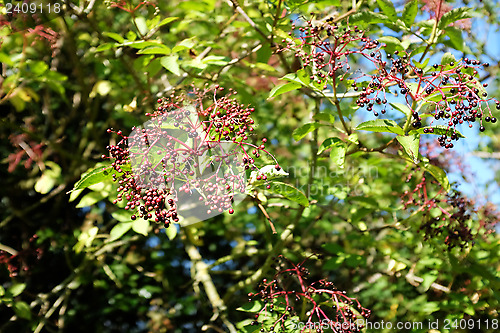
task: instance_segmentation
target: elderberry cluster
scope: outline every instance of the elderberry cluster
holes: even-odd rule
[[[424,232],[424,239],[434,238],[441,235],[444,235],[444,243],[451,249],[458,246],[458,247],[463,248],[470,243],[474,244],[473,240],[474,236],[472,230],[467,224],[475,210],[473,202],[463,196],[459,192],[455,191],[447,195],[446,202],[448,204],[448,208],[442,210],[442,215],[434,217],[424,215],[424,222],[419,229]]]
[[[365,88],[366,81],[355,82],[351,85],[356,92],[359,85],[363,86],[360,96],[356,101],[357,105],[361,108],[366,106],[367,111],[372,111],[376,117],[380,114],[374,110],[374,105],[384,104],[382,114],[386,112],[387,95],[393,86],[398,87],[391,92],[395,95],[403,95],[412,118],[411,128],[417,131],[422,128],[420,133],[429,134],[439,134],[437,141],[443,147],[447,149],[455,147],[452,141],[458,140],[461,136],[456,129],[457,124],[467,123],[471,128],[477,120],[480,124],[479,131],[484,131],[486,122],[496,123],[497,118],[493,116],[489,101],[495,101],[496,109],[500,109],[500,101],[489,97],[485,90],[487,83],[481,84],[478,78],[478,70],[481,66],[488,67],[488,63],[481,64],[479,61],[466,58],[456,62],[443,60],[443,64],[435,64],[427,67],[411,59],[411,54],[403,52],[386,53],[386,60],[382,60],[382,53],[378,51],[370,54],[370,59],[377,67],[376,73],[372,75],[362,75],[363,78],[369,77],[369,83]],[[422,119],[425,114],[433,117],[426,128]],[[434,125],[440,120],[445,123],[442,125]]]
[[[356,320],[361,318],[366,319],[370,316],[371,311],[363,307],[356,299],[346,296],[346,292],[338,290],[332,282],[322,279],[312,282],[308,281],[310,273],[304,265],[305,261],[296,265],[281,254],[274,259],[276,272],[272,280],[264,279],[259,286],[259,293],[248,293],[250,302],[258,297],[264,304],[252,323],[252,326],[261,325],[261,332],[297,332],[297,328],[291,326],[292,321],[305,323],[299,332],[310,331],[321,332],[328,331],[332,329],[336,332],[359,332],[363,327],[355,325]],[[305,318],[298,317],[300,313],[305,314]],[[268,331],[263,326],[270,327]]]
[[[499,216],[495,206],[491,204],[483,206],[477,205],[473,200],[469,199],[456,190],[446,193],[442,186],[419,166],[412,166],[405,177],[405,182],[409,184],[410,189],[405,190],[400,197],[405,210],[411,207],[422,212],[422,220],[418,232],[423,234],[424,240],[439,237],[450,250],[456,247],[464,248],[467,244],[474,244],[474,239],[482,233],[486,235],[494,231],[495,226],[499,220]],[[428,156],[430,164],[446,169],[453,168],[460,171],[462,175],[467,176],[467,169],[460,160],[455,158],[457,153],[451,150],[443,150],[434,140],[421,145],[422,154]]]
[[[322,25],[315,27],[311,21],[306,21],[307,27],[297,26],[291,20],[293,31],[289,32],[289,36],[293,37],[298,34],[299,44],[292,38],[282,40],[284,46],[277,51],[282,52],[288,50],[292,50],[296,58],[300,59],[303,67],[312,69],[310,79],[320,84],[324,84],[323,88],[327,90],[327,84],[331,84],[335,85],[337,80],[342,81],[346,75],[348,75],[350,69],[349,58],[352,54],[361,54],[368,56],[369,50],[377,49],[380,45],[379,41],[373,40],[366,36],[364,31],[355,26],[351,28],[347,27],[341,28],[330,18]]]
[[[419,167],[413,167],[406,179],[406,183],[413,182],[414,189],[404,191],[401,198],[406,210],[410,206],[416,207],[423,212],[422,224],[420,226],[418,231],[423,233],[424,240],[444,236],[444,242],[449,250],[457,246],[461,248],[472,242],[474,237],[471,229],[467,224],[471,218],[471,214],[476,211],[472,201],[462,196],[456,191],[443,197],[443,188],[436,193],[432,193],[432,184],[436,184],[436,181],[428,181],[425,172]]]
[[[480,67],[488,67],[490,64],[467,58],[457,60],[450,54],[445,54],[440,64],[427,65],[427,61],[421,62],[413,59],[418,55],[403,51],[386,52],[387,45],[366,36],[364,31],[355,26],[340,27],[331,19],[327,19],[322,25],[316,26],[309,20],[304,26],[298,26],[292,22],[292,30],[289,34],[290,38],[281,40],[284,45],[278,52],[288,50],[292,51],[314,83],[326,90],[330,85],[336,93],[343,80],[346,89],[354,91],[348,96],[355,96],[357,106],[371,112],[376,116],[386,113],[389,95],[402,96],[406,103],[404,112],[409,116],[409,126],[405,127],[408,131],[414,130],[419,133],[439,135],[438,143],[447,150],[455,145],[451,142],[458,140],[461,136],[456,130],[456,125],[465,123],[472,127],[474,122],[479,122],[479,130],[484,131],[486,122],[496,123],[497,118],[492,115],[492,102],[496,103],[496,109],[500,111],[500,101],[489,97],[485,90],[487,83],[481,83],[478,75]],[[359,75],[352,71],[349,63],[355,57],[363,57],[373,69],[366,68]],[[424,121],[430,115],[430,121]]]
[[[218,85],[212,88],[206,86],[202,89],[193,88],[189,93],[174,93],[157,101],[159,105],[155,111],[146,115],[152,118],[140,127],[133,128],[131,134],[127,136],[121,131],[115,132],[121,139],[118,144],[107,147],[113,161],[112,166],[116,172],[113,176],[113,180],[119,183],[118,194],[114,203],[125,200],[125,209],[133,212],[132,219],[140,217],[162,223],[179,222],[179,215],[183,217],[195,216],[200,221],[228,210],[231,215],[234,211],[232,207],[238,196],[245,192],[246,183],[246,170],[258,170],[254,163],[264,153],[272,158],[279,169],[276,159],[265,149],[266,137],[258,145],[250,142],[249,136],[254,130],[254,121],[251,116],[255,109],[247,105],[240,104],[233,96],[237,93],[231,90],[225,95],[221,95],[224,89]],[[109,128],[108,133],[114,132]]]

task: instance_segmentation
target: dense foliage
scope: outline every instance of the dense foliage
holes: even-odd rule
[[[494,160],[500,147],[498,74],[500,59],[482,36],[499,28],[500,6],[496,1],[386,0],[160,1],[44,1],[35,10],[62,9],[49,15],[23,13],[22,1],[3,1],[0,10],[0,110],[1,114],[0,289],[0,332],[342,332],[375,331],[369,324],[378,323],[380,332],[392,331],[397,322],[424,323],[412,332],[472,330],[493,333],[500,324],[500,240],[497,230],[500,213],[488,197],[475,197],[447,177],[459,174],[464,183],[474,183],[477,165],[464,157],[465,142],[486,138],[474,154]]]

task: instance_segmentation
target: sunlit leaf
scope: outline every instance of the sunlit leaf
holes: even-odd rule
[[[270,91],[268,99],[275,97],[287,92],[298,89],[302,87],[303,86],[295,82],[290,82],[283,85],[277,86],[276,86]]]
[[[297,141],[301,140],[303,138],[309,133],[315,130],[321,126],[321,124],[317,123],[307,123],[293,131],[293,138]]]
[[[280,182],[271,182],[269,192],[279,194],[294,202],[298,203],[303,206],[309,206],[309,202],[307,198],[304,193],[299,190],[292,185]]]
[[[179,56],[175,55],[171,55],[169,56],[161,57],[160,62],[163,67],[171,72],[176,75],[179,76],[181,75],[180,68],[177,62]]]
[[[396,138],[403,148],[406,154],[411,158],[414,163],[418,163],[419,149],[420,135],[418,134],[412,134],[414,135],[402,136],[397,136]]]
[[[402,19],[406,26],[409,28],[411,27],[415,19],[418,12],[418,0],[410,0],[405,6],[402,15]]]
[[[404,135],[404,131],[398,124],[391,120],[383,119],[378,119],[374,120],[371,120],[361,123],[354,129],[358,130],[362,130],[376,132],[384,132],[393,133],[401,135]]]

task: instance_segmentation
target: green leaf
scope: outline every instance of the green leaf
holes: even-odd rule
[[[69,193],[76,190],[83,189],[95,184],[99,183],[108,179],[112,179],[112,174],[117,172],[109,165],[100,165],[93,169],[88,171],[82,175],[81,179],[75,184],[73,189]],[[123,172],[130,171],[130,165],[129,164],[125,165],[120,165]]]
[[[134,31],[130,30],[129,30],[126,35],[126,39],[129,41],[135,41],[137,39],[137,35]]]
[[[465,137],[462,133],[455,129],[449,127],[445,125],[437,125],[435,126],[430,126],[412,130],[408,133],[411,134],[416,133],[423,134],[444,135],[445,135],[449,136],[454,133],[460,138],[465,138]],[[433,133],[424,133],[424,129],[433,129]]]
[[[424,303],[420,310],[424,313],[430,314],[434,312],[439,311],[440,307],[438,302],[427,302],[425,303]]]
[[[223,56],[210,55],[202,59],[202,63],[207,64],[219,66],[224,66],[228,64],[231,60],[230,58]]]
[[[339,138],[335,137],[330,137],[332,138],[328,138],[323,141],[318,150],[318,155],[322,154],[324,151],[332,147],[341,143],[342,143],[346,144]]]
[[[177,17],[168,17],[163,20],[157,25],[156,26],[156,27],[160,27],[176,20],[180,18]]]
[[[7,293],[8,294],[12,297],[16,297],[20,295],[24,290],[26,288],[26,284],[22,283],[17,283],[8,288]]]
[[[475,79],[467,82],[467,85],[473,89],[477,88],[479,91],[477,95],[480,96],[484,93],[488,93],[487,92],[484,86],[479,82],[477,78]]]
[[[120,44],[122,46],[126,46],[137,49],[142,49],[153,46],[159,46],[162,44],[158,41],[146,41],[141,40],[137,41],[130,41]]]
[[[277,86],[274,87],[269,94],[268,100],[269,99],[287,92],[298,89],[302,87],[302,85],[295,82],[290,82],[283,85]]]
[[[388,0],[377,0],[377,2],[380,8],[382,13],[384,14],[394,22],[398,19],[397,15],[396,10],[392,2]]]
[[[442,186],[445,190],[447,192],[451,189],[450,184],[445,171],[441,168],[437,166],[428,163],[420,162],[418,165],[422,167],[432,175]]]
[[[319,121],[324,121],[334,125],[335,121],[335,117],[333,114],[324,112],[325,113],[319,113],[313,116],[313,119]]]
[[[282,80],[286,80],[291,82],[295,82],[301,85],[309,87],[310,85],[310,77],[305,70],[306,69],[300,69],[295,73],[291,73],[286,75],[281,78]]]
[[[111,43],[105,43],[100,45],[96,48],[96,52],[100,52],[111,49],[112,48],[117,44]]]
[[[72,202],[76,200],[76,198],[78,198],[83,191],[84,190],[71,190],[70,193],[71,193],[69,197],[68,202]]]
[[[136,17],[135,20],[136,25],[141,35],[145,36],[148,32],[148,28],[146,20],[144,17],[140,16],[141,17]],[[134,19],[133,17],[132,19]]]
[[[375,119],[377,120],[372,120],[364,122],[358,125],[355,129],[358,130],[363,130],[375,132],[386,132],[393,133],[401,135],[404,135],[404,131],[398,124],[391,120]]]
[[[288,173],[281,168],[279,169],[281,170],[276,170],[275,165],[276,164],[271,164],[273,165],[267,165],[262,167],[257,170],[252,171],[248,180],[249,184],[256,186],[263,184],[264,184],[268,181],[275,179],[286,177],[290,174]],[[267,180],[257,180],[257,176],[259,176],[260,175],[265,175],[267,178]]]
[[[195,58],[193,59],[187,60],[184,62],[184,66],[194,68],[201,71],[208,67],[208,65],[203,63],[202,62],[199,58]]]
[[[344,168],[346,151],[347,151],[347,146],[345,142],[341,141],[332,146],[331,147],[330,157],[331,161],[341,168]]]
[[[397,136],[396,138],[398,141],[402,146],[406,154],[412,159],[414,163],[418,163],[419,149],[419,145],[420,135],[418,134],[412,134],[414,135],[402,136]]]
[[[262,302],[258,301],[254,301],[246,303],[242,306],[237,308],[236,310],[246,312],[250,312],[254,313],[258,312],[262,309],[263,305]]]
[[[425,274],[422,276],[423,280],[421,286],[422,292],[426,292],[438,277],[438,272],[439,271],[433,270],[426,274]]]
[[[441,18],[439,22],[438,27],[441,30],[445,28],[450,24],[462,19],[472,18],[473,16],[472,9],[467,7],[459,7],[461,8],[456,8],[444,14]]]
[[[120,238],[128,231],[132,228],[133,222],[131,221],[129,222],[120,222],[116,225],[114,226],[110,232],[110,236],[109,241],[114,241]]]
[[[168,70],[179,77],[181,74],[179,66],[177,62],[178,56],[176,55],[172,55],[170,56],[166,56],[161,58],[160,62],[163,67]]]
[[[109,193],[94,192],[90,192],[84,196],[76,206],[76,208],[81,208],[91,206],[107,197]]]
[[[45,194],[49,192],[56,184],[61,175],[61,170],[60,166],[55,163],[51,161],[45,162],[46,168],[43,172],[42,176],[38,180],[35,184],[34,188],[38,193]]]
[[[447,52],[442,56],[441,63],[443,65],[447,65],[453,62],[456,63],[457,61],[453,54],[449,53],[451,52]]]
[[[84,247],[90,247],[92,244],[98,233],[98,227],[93,227],[81,233],[78,237],[78,242],[74,245],[73,249],[74,249],[76,253],[80,253],[82,251]]]
[[[450,41],[454,48],[455,48],[460,51],[464,51],[464,41],[463,37],[462,30],[455,27],[447,27],[445,30],[446,34],[450,39]]]
[[[132,222],[131,217],[132,213],[126,210],[119,210],[112,213],[113,218],[120,222]]]
[[[13,66],[14,64],[14,62],[12,61],[10,56],[5,53],[1,52],[0,53],[0,62],[3,63],[7,64],[9,66]]]
[[[46,72],[47,71],[49,67],[45,62],[41,61],[35,61],[27,60],[26,64],[30,72],[35,76],[39,76]]]
[[[340,253],[344,253],[344,249],[343,248],[340,244],[336,243],[325,243],[321,245],[326,251],[331,253],[335,255],[337,255]]]
[[[305,137],[307,134],[315,130],[321,126],[321,124],[317,123],[308,123],[298,128],[293,131],[293,136],[294,140],[298,141]]]
[[[255,67],[256,68],[270,72],[277,72],[277,70],[276,68],[272,66],[267,64],[267,63],[258,62],[254,64],[249,63],[247,62],[248,65],[253,68]]]
[[[18,317],[29,320],[31,319],[31,311],[29,306],[26,302],[22,301],[18,301],[20,302],[15,302],[13,308],[14,311]]]
[[[125,39],[120,35],[116,33],[112,32],[104,32],[103,35],[113,39],[119,43],[124,43]]]
[[[363,264],[365,261],[362,255],[347,254],[345,261],[346,265],[350,267],[355,268],[362,266],[364,266]]]
[[[307,197],[299,190],[293,186],[289,184],[281,182],[271,182],[271,188],[267,190],[273,193],[279,194],[292,201],[298,203],[303,206],[307,207],[309,204]]]
[[[35,191],[41,194],[47,194],[53,188],[56,183],[56,179],[44,173],[36,182],[34,187]]]
[[[387,45],[385,48],[386,52],[391,53],[392,53],[397,50],[397,51],[401,51],[405,50],[405,47],[404,47],[399,39],[395,37],[391,36],[384,36],[378,39],[379,42]]]
[[[407,117],[411,116],[413,112],[412,111],[408,106],[400,103],[390,103],[390,104],[392,107],[406,115]]]
[[[152,46],[142,49],[137,52],[139,54],[160,54],[167,55],[171,53],[171,49],[166,46],[162,45],[157,45],[159,46]]]
[[[195,45],[194,37],[189,38],[185,39],[173,48],[173,52],[175,53],[181,51],[181,50],[190,49]]]
[[[174,224],[170,224],[168,228],[165,229],[166,234],[169,239],[169,240],[173,240],[176,236],[178,232],[177,228]]]
[[[149,65],[145,68],[145,72],[147,72],[151,78],[152,77],[154,76],[161,70],[162,66],[159,59],[157,58],[156,58],[149,63]],[[128,107],[133,108],[133,105],[130,105],[129,103]],[[131,104],[134,103],[135,100],[133,100]]]
[[[415,20],[418,10],[418,0],[410,0],[405,6],[402,15],[402,19],[406,26],[409,28],[412,26]]]
[[[377,13],[372,11],[364,11],[356,13],[355,14],[351,16],[349,20],[350,24],[353,24],[364,25],[382,23],[393,22],[385,15],[381,13]]]
[[[139,234],[146,236],[148,235],[148,231],[149,225],[150,225],[148,221],[144,219],[138,219],[132,223],[132,230]]]
[[[252,319],[246,319],[237,323],[236,324],[237,332],[242,333],[255,333],[259,332],[261,328],[259,326],[253,325],[252,324],[254,320]]]
[[[357,206],[362,206],[373,209],[373,208],[378,209],[379,209],[379,203],[374,198],[365,196],[351,196],[347,198],[346,197],[346,202],[354,202],[358,203]]]
[[[150,30],[156,27],[160,21],[160,17],[157,15],[156,15],[151,18],[147,20],[147,26],[148,30]]]
[[[344,261],[346,257],[343,254],[342,256],[334,257],[331,258],[326,261],[323,266],[323,270],[336,270],[341,266]]]
[[[353,133],[349,135],[347,139],[350,142],[357,145],[358,143],[359,145],[359,140],[358,135],[357,133]]]
[[[435,23],[435,19],[428,19],[430,20],[421,21],[417,21],[416,24],[417,26],[428,29],[428,30],[430,34],[430,31],[433,27]]]

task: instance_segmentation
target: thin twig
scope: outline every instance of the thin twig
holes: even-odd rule
[[[277,233],[275,229],[274,225],[270,217],[265,209],[260,202],[257,204],[260,209],[268,221],[272,230],[273,234],[275,234]]]
[[[256,24],[246,13],[240,6],[236,0],[226,0],[226,3],[231,6],[238,12],[239,12],[248,23],[266,40],[268,40],[269,36],[264,33]]]

